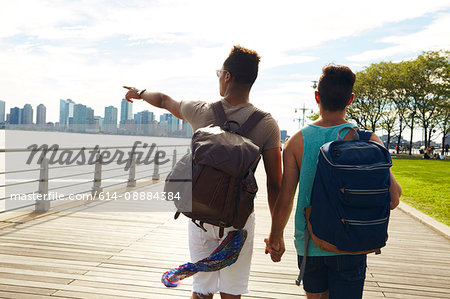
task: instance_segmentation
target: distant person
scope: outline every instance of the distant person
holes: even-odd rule
[[[310,205],[310,198],[316,170],[317,157],[320,147],[327,142],[334,141],[338,133],[343,127],[356,127],[345,120],[346,108],[353,100],[352,90],[356,76],[347,66],[329,65],[324,68],[318,84],[318,89],[315,93],[315,98],[320,110],[320,118],[312,124],[307,126],[290,138],[283,153],[283,174],[282,187],[272,215],[272,226],[269,238],[266,241],[266,253],[269,252],[273,261],[280,261],[285,249],[283,231],[288,221],[293,205],[296,188],[299,184],[298,197],[295,220],[295,245],[298,256],[299,267],[304,256],[304,240],[305,220],[302,212],[304,208]],[[366,254],[342,254],[324,251],[318,248],[314,243],[310,241],[303,283],[303,287],[308,298],[331,298],[346,299],[361,298],[365,279],[366,265]],[[398,206],[401,189],[391,172],[390,176],[391,210]],[[382,144],[381,140],[374,132],[369,140]],[[353,132],[346,134],[346,139],[353,138]]]
[[[450,147],[448,143],[445,145],[445,155],[448,156],[449,150]]]
[[[256,109],[249,101],[250,90],[257,77],[260,58],[257,52],[235,45],[221,68],[216,72],[219,79],[219,92],[222,97],[221,101],[228,120],[233,120],[242,125]],[[212,298],[215,292],[220,292],[222,298],[240,298],[242,294],[247,293],[254,237],[255,216],[253,212],[248,219],[244,228],[248,234],[238,259],[233,265],[214,272],[199,272],[193,276],[193,291],[192,298]],[[267,190],[269,207],[272,212],[280,188],[282,172],[281,170],[280,131],[276,121],[268,114],[252,129],[247,134],[250,139],[261,148],[267,180]],[[205,126],[216,124],[215,116],[210,103],[199,101],[177,101],[164,94],[147,90],[140,91],[136,88],[123,86],[128,89],[126,100],[142,99],[152,105],[167,110],[177,117],[190,123],[194,131]],[[195,262],[209,256],[212,252],[226,236],[226,233],[234,228],[226,228],[223,238],[219,238],[219,227],[205,224],[206,232],[189,220],[189,243],[191,260]]]

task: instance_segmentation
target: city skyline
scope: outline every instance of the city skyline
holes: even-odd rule
[[[54,116],[52,120],[47,120],[48,115],[46,114],[47,106],[41,103],[36,105],[36,109],[37,110],[33,109],[33,105],[29,103],[25,103],[24,107],[21,108],[13,105],[11,107],[7,106],[7,101],[0,100],[0,123],[6,122],[8,114],[12,114],[9,111],[16,108],[20,110],[27,109],[28,120],[31,116],[30,111],[33,111],[32,118],[34,124],[38,124],[38,120],[39,106],[42,110],[40,119],[46,119],[45,123],[62,124],[67,124],[67,120],[63,120],[69,117],[73,117],[74,109],[78,109],[74,106],[79,105],[85,106],[86,109],[94,111],[94,117],[100,117],[105,120],[105,112],[96,114],[94,109],[86,105],[81,103],[77,103],[71,99],[60,99],[60,106],[64,103],[68,108],[69,114],[64,115],[61,111],[61,106],[58,117],[58,121],[54,120]],[[120,110],[120,118],[116,118],[117,125],[123,121],[124,124],[126,120],[134,119],[135,116],[144,112],[153,114],[153,119],[156,119],[156,116],[166,114],[168,112],[161,110],[159,115],[151,111],[144,109],[133,114],[132,104],[124,99],[121,99],[119,105],[115,106],[114,105],[106,106],[103,108],[114,107],[119,112]],[[125,106],[125,112],[121,112],[124,110],[117,108],[120,106],[122,109],[124,100],[128,103]],[[31,125],[31,120],[26,123]],[[83,109],[81,106],[79,108]],[[22,116],[19,117],[22,119]]]
[[[29,129],[39,129],[85,133],[130,134],[157,136],[167,136],[190,137],[193,135],[192,128],[188,123],[175,117],[169,113],[163,113],[160,117],[159,122],[157,121],[154,113],[148,110],[145,110],[132,114],[132,103],[122,99],[120,105],[120,120],[118,117],[118,108],[112,105],[105,107],[103,116],[95,115],[94,110],[90,107],[81,103],[77,103],[71,99],[60,99],[59,122],[46,122],[46,106],[42,104],[37,105],[36,110],[36,122],[34,122],[34,110],[31,104],[26,103],[23,108],[15,107],[10,108],[10,113],[5,115],[6,101],[0,101],[0,117],[5,119],[3,123],[12,129],[9,125],[23,125],[17,128]]]

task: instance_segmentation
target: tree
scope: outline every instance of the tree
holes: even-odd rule
[[[348,107],[347,111],[348,117],[355,120],[358,126],[375,131],[384,111],[386,105],[386,101],[383,97],[382,79],[383,65],[379,64],[372,64],[372,65],[357,73],[354,90],[355,97],[353,103]]]
[[[425,89],[426,82],[423,77],[421,71],[420,66],[416,60],[404,62],[402,72],[404,88],[405,88],[405,94],[407,101],[407,114],[405,119],[407,125],[411,131],[410,137],[409,154],[410,156],[412,153],[412,145],[413,139],[414,129],[416,125],[415,121],[417,120],[416,116],[417,114],[419,103],[421,103],[426,94]]]
[[[439,121],[438,126],[442,133],[442,149],[441,153],[444,154],[445,140],[447,136],[450,132],[450,99],[448,96],[442,100],[439,104],[439,112],[438,117]]]
[[[381,78],[380,80],[381,96],[384,101],[384,110],[381,116],[380,123],[381,127],[387,131],[387,142],[386,146],[389,148],[391,141],[391,137],[397,123],[398,118],[399,120],[399,131],[397,144],[399,145],[401,140],[401,136],[404,126],[402,122],[402,118],[404,115],[405,110],[403,106],[404,102],[404,93],[401,84],[401,78],[400,65],[392,62],[380,62],[378,66]],[[399,150],[399,147],[397,147],[397,154]]]
[[[402,135],[404,130],[407,126],[408,119],[409,113],[409,100],[407,96],[407,89],[406,77],[404,74],[407,70],[407,64],[404,62],[400,62],[398,63],[389,63],[386,68],[384,85],[387,95],[393,104],[394,104],[392,108],[396,110],[398,121],[396,124],[397,130],[396,129],[397,137],[397,154],[399,154]]]
[[[445,140],[446,136],[450,133],[450,62],[449,64],[450,51],[441,51],[440,55],[446,58],[444,62],[436,84],[434,90],[437,95],[438,99],[437,108],[438,111],[437,116],[437,128],[441,129],[442,135],[442,154],[444,154]]]
[[[346,110],[349,118],[355,120],[359,127],[375,131],[380,126],[388,132],[388,145],[389,147],[391,133],[397,128],[398,136],[397,144],[400,145],[402,133],[407,126],[411,129],[409,152],[411,156],[414,131],[418,124],[424,129],[424,145],[429,146],[434,133],[439,128],[443,133],[443,139],[449,132],[448,105],[450,85],[450,68],[449,63],[450,51],[430,51],[424,53],[413,60],[398,63],[384,62],[373,64],[358,73],[354,88],[355,98],[353,104]]]
[[[445,92],[446,87],[448,90],[448,83],[445,79],[445,70],[448,70],[449,58],[449,52],[445,52],[429,51],[431,52],[426,52],[416,58],[415,65],[416,79],[418,79],[421,89],[418,93],[422,94],[417,99],[417,118],[421,125],[424,131],[424,144],[426,147],[430,146],[430,141],[433,133],[439,122],[439,105]]]

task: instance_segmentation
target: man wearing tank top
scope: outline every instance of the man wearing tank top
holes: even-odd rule
[[[304,238],[305,220],[302,212],[305,207],[310,205],[310,198],[316,170],[317,157],[320,148],[323,144],[335,140],[340,129],[350,126],[356,127],[345,120],[346,107],[353,101],[354,96],[352,91],[356,76],[347,66],[329,65],[324,67],[318,85],[318,89],[315,93],[315,99],[320,109],[320,118],[312,124],[305,127],[288,140],[283,153],[283,173],[282,186],[272,216],[272,225],[270,235],[266,240],[266,253],[270,253],[273,262],[279,262],[285,250],[283,235],[283,231],[288,221],[293,205],[293,200],[297,185],[299,185],[298,198],[295,219],[295,247],[297,252],[299,267],[304,254]],[[310,241],[308,249],[303,285],[307,298],[325,298],[350,299],[362,297],[366,268],[366,255],[332,253],[319,249],[314,243]],[[399,204],[401,189],[391,172],[391,210]],[[374,132],[369,140],[383,144],[379,138]],[[350,130],[345,139],[353,138],[353,131]]]
[[[250,90],[257,76],[260,58],[256,52],[239,46],[235,46],[217,73],[219,80],[219,91],[222,98],[221,102],[228,120],[232,120],[242,125],[256,109],[249,101]],[[193,289],[192,298],[212,298],[215,292],[220,292],[221,298],[240,298],[242,294],[247,293],[254,236],[255,216],[252,212],[244,227],[247,231],[247,238],[236,262],[232,265],[215,272],[199,272],[193,276]],[[272,212],[281,184],[281,148],[280,133],[277,122],[268,114],[250,130],[246,136],[262,149],[262,155],[267,178],[267,187],[269,207]],[[127,89],[126,100],[141,99],[157,107],[166,109],[179,119],[183,119],[191,124],[193,130],[217,123],[210,103],[199,101],[177,101],[166,95],[158,92],[152,92],[131,87],[123,87]],[[207,233],[189,221],[189,245],[192,261],[195,262],[209,256],[212,252],[226,236],[226,232],[235,228],[226,228],[224,236],[219,238],[219,228],[208,224],[204,224]]]

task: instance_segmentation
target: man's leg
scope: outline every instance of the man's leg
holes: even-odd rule
[[[321,293],[310,293],[305,291],[307,298],[308,299],[328,299],[329,297],[329,291],[328,291]]]
[[[208,294],[206,295],[193,292],[191,298],[192,299],[212,299],[214,295],[215,294]]]
[[[189,239],[189,245],[191,261],[196,262],[207,257],[216,249],[219,244],[219,240],[215,233],[213,226],[206,224],[204,225],[208,232],[205,232],[190,221],[188,227]],[[214,293],[218,292],[219,271],[213,272],[198,272],[193,277],[193,291],[192,298],[199,299],[207,298],[206,299],[212,298]]]
[[[247,237],[241,250],[237,261],[233,264],[220,270],[219,273],[219,290],[222,298],[240,298],[242,294],[248,293],[248,283],[250,272],[251,261],[253,252],[254,235],[255,225],[255,215],[253,212],[249,217],[244,228],[247,232]],[[233,227],[228,229],[225,229],[224,238],[226,237],[228,231],[235,230]]]
[[[329,268],[328,279],[329,277],[329,286],[330,296],[333,298],[354,299],[358,299],[362,298],[366,269],[366,254],[362,255],[344,255],[329,257],[328,256],[326,262]]]
[[[221,299],[240,299],[241,297],[241,295],[233,295],[225,293],[220,292],[222,293],[220,293]]]
[[[308,256],[306,262],[305,271],[302,283],[303,287],[308,299],[327,299],[329,294],[328,289],[328,270],[325,264],[325,257],[321,256]],[[300,270],[303,257],[298,255],[298,266]]]

